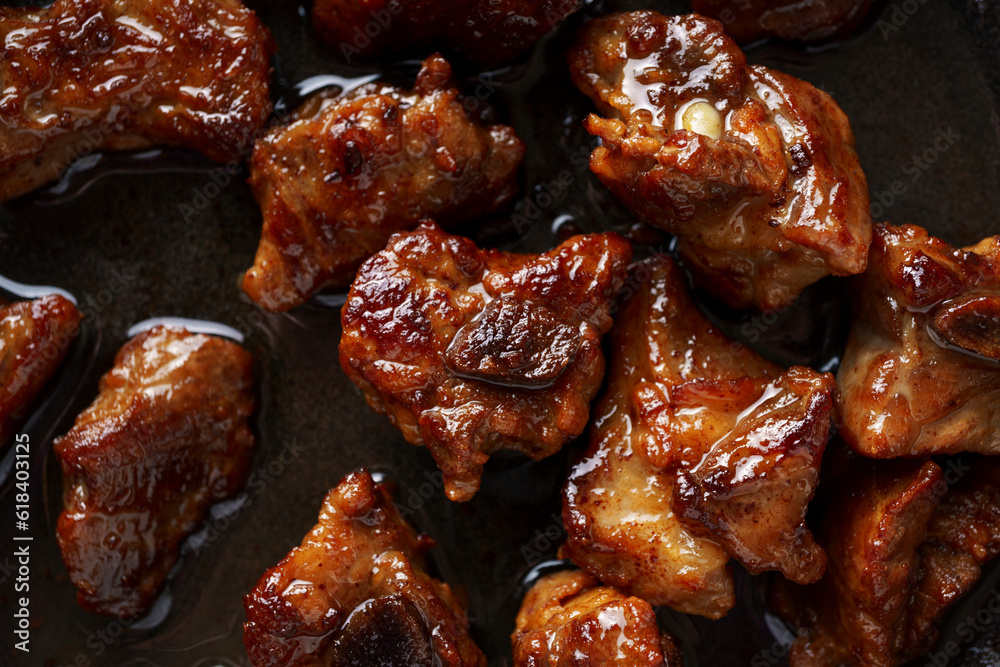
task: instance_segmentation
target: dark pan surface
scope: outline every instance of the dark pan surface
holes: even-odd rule
[[[247,664],[241,640],[242,599],[265,569],[279,561],[314,524],[322,498],[343,474],[366,465],[398,482],[398,501],[437,543],[432,558],[437,573],[467,594],[474,635],[495,665],[509,665],[509,638],[525,578],[554,555],[561,537],[558,490],[580,442],[540,464],[498,455],[488,466],[482,489],[472,502],[458,505],[446,501],[428,453],[407,444],[386,419],[370,410],[336,363],[340,328],[336,297],[323,298],[286,315],[262,315],[241,293],[237,281],[254,258],[261,217],[241,174],[225,179],[216,165],[187,153],[170,151],[131,156],[91,156],[95,166],[77,171],[59,184],[0,207],[0,274],[21,283],[58,286],[74,294],[87,317],[84,334],[26,431],[32,441],[31,654],[13,650],[12,493],[0,497],[0,626],[4,638],[0,664],[213,666]],[[241,332],[257,357],[262,397],[256,470],[242,503],[223,503],[192,541],[167,590],[149,615],[127,624],[86,614],[77,606],[53,537],[62,484],[49,447],[96,394],[97,381],[135,324],[164,315],[225,324]],[[817,49],[766,43],[750,50],[750,60],[788,71],[830,92],[850,117],[871,189],[876,219],[919,224],[952,243],[968,244],[1000,231],[1000,118],[997,101],[1000,72],[1000,12],[991,0],[898,0],[877,5],[863,31],[841,43]],[[485,75],[466,70],[466,90],[514,126],[530,146],[516,218],[531,224],[513,225],[504,217],[475,223],[468,233],[479,241],[518,250],[545,250],[567,232],[630,228],[631,220],[574,157],[593,145],[579,124],[590,106],[569,84],[562,55],[585,15],[625,8],[651,7],[669,13],[688,11],[684,2],[594,2],[516,66]],[[788,312],[749,316],[715,313],[733,334],[778,360],[831,368],[837,360],[846,324],[842,284],[830,279],[814,287]],[[663,621],[682,639],[689,666],[783,665],[787,635],[773,636],[760,602],[761,581],[741,577],[741,600],[727,618],[716,623],[663,611]],[[296,84],[345,81],[381,72],[405,82],[415,74],[414,59],[386,67],[347,66],[315,39],[302,6],[286,0],[247,0],[273,31],[280,47],[276,92],[279,115],[299,102]],[[995,570],[954,615],[949,636],[957,657],[930,656],[916,664],[1000,665],[1000,617]],[[565,170],[571,185],[562,192],[544,191]]]

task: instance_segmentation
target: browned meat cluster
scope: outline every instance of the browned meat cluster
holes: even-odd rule
[[[878,225],[867,271],[856,284],[854,320],[838,377],[840,396],[838,403],[843,439],[860,454],[877,458],[953,453],[963,451],[1000,454],[1000,307],[1000,236],[987,238],[975,246],[961,250],[929,235],[920,227]]]
[[[824,578],[812,587],[779,582],[773,596],[777,610],[801,629],[790,655],[791,667],[837,667],[844,664],[884,667],[902,665],[932,648],[938,636],[940,621],[948,607],[971,589],[980,577],[980,566],[1000,554],[1000,463],[992,458],[968,457],[967,463],[950,463],[948,476],[931,460],[868,461],[846,456],[832,482],[830,498],[824,498],[827,509],[819,522],[821,539],[831,562]]]
[[[274,47],[269,31],[237,0],[58,0],[46,9],[0,7],[0,41],[4,43],[0,66],[0,79],[5,87],[0,96],[0,202],[16,197],[58,177],[72,162],[94,151],[136,149],[160,144],[195,149],[218,161],[241,160],[270,113],[270,60]]]
[[[713,0],[692,0],[692,7],[696,12],[721,21],[725,27],[725,31],[738,42],[744,44],[766,37],[774,37],[787,40],[808,42],[825,40],[848,35],[864,20],[874,0],[811,0],[807,3],[800,0]]]
[[[368,58],[407,48],[444,48],[458,53],[482,65],[493,66],[509,61],[531,46],[573,12],[582,4],[581,0],[421,0],[417,2],[400,2],[393,0],[315,0],[312,10],[313,22],[320,35],[350,63],[357,56]]]
[[[243,637],[252,666],[292,667],[310,665],[441,665],[445,667],[485,667],[486,659],[469,637],[466,614],[447,584],[425,574],[424,553],[431,545],[429,539],[418,535],[401,518],[384,486],[375,483],[367,470],[347,475],[326,497],[317,524],[298,547],[277,565],[266,572],[245,600],[247,619]]]
[[[759,66],[747,67],[745,55],[723,31],[719,22],[696,15],[667,17],[648,10],[602,17],[587,24],[569,58],[572,79],[607,118],[590,115],[586,128],[602,141],[591,155],[590,166],[600,180],[642,220],[678,235],[680,257],[694,273],[699,284],[733,307],[771,309],[786,306],[807,286],[828,274],[847,275],[863,272],[872,231],[866,180],[859,163],[847,117],[827,94],[791,76]]]
[[[77,419],[72,429],[53,444],[64,475],[64,507],[57,524],[59,546],[82,607],[92,612],[135,618],[154,600],[178,556],[181,543],[204,518],[210,505],[234,494],[245,483],[251,463],[254,439],[247,420],[256,406],[251,355],[234,342],[159,325],[134,337],[119,351],[113,368],[101,380],[99,397]]]
[[[34,300],[12,303],[0,307],[0,452],[4,449],[14,432],[27,416],[30,406],[59,368],[79,332],[82,316],[72,302],[59,295],[49,295]]]
[[[753,573],[776,569],[793,581],[808,583],[821,578],[827,560],[805,523],[807,505],[814,494],[831,421],[833,378],[799,366],[783,371],[741,344],[727,340],[701,313],[686,291],[683,276],[670,258],[657,257],[635,265],[628,282],[627,300],[613,327],[607,392],[597,405],[590,446],[571,473],[564,490],[563,518],[568,535],[562,553],[601,581],[655,604],[718,619],[734,605],[733,579],[726,563],[733,556]]]
[[[626,665],[630,667],[682,667],[680,653],[670,635],[660,631],[655,612],[645,600],[626,596],[614,588],[604,585],[582,570],[559,571],[543,577],[527,592],[517,617],[516,628],[512,636],[514,667],[568,667],[590,665]]]
[[[217,161],[241,160],[252,149],[249,182],[264,218],[260,243],[242,288],[263,310],[287,312],[323,290],[350,288],[341,316],[340,365],[374,410],[387,416],[410,444],[428,447],[452,502],[474,498],[490,455],[509,449],[537,460],[553,455],[591,426],[588,443],[562,487],[563,557],[579,567],[543,575],[526,591],[511,637],[514,667],[681,667],[681,651],[659,624],[655,605],[717,620],[735,606],[734,560],[752,575],[771,572],[770,606],[799,633],[789,650],[790,667],[900,667],[933,648],[951,606],[974,587],[1000,546],[1000,236],[960,250],[914,226],[872,225],[867,185],[847,117],[829,95],[788,74],[749,64],[739,45],[767,37],[812,43],[844,36],[864,22],[873,0],[691,0],[698,14],[612,13],[586,22],[567,56],[571,81],[597,106],[584,125],[599,141],[588,162],[596,177],[643,223],[675,235],[679,261],[660,253],[633,264],[631,243],[614,233],[574,236],[542,255],[504,252],[443,231],[501,212],[515,196],[526,147],[512,127],[490,123],[494,109],[464,99],[449,63],[437,52],[423,60],[412,91],[379,82],[314,94],[280,127],[262,132],[270,112],[271,34],[239,0],[54,0],[45,8],[0,8],[0,203],[50,182],[88,153],[163,145],[194,149]],[[80,605],[87,611],[135,620],[150,608],[212,504],[235,495],[247,480],[256,441],[249,421],[257,405],[252,355],[234,341],[158,325],[125,343],[101,381],[97,398],[53,446],[65,482],[56,538]],[[253,666],[425,665],[487,667],[458,594],[426,570],[431,540],[404,521],[388,487],[365,470],[346,475],[324,499],[316,526],[245,595],[244,645]],[[434,47],[485,67],[512,61],[588,2],[576,0],[313,0],[312,20],[323,39],[349,61]],[[837,378],[799,365],[784,369],[718,330],[690,295],[682,264],[700,287],[731,308],[783,309],[824,276],[852,276],[854,318]],[[0,305],[0,447],[6,445],[65,358],[79,330],[82,314],[62,296]],[[827,456],[833,419],[841,432]]]
[[[299,112],[299,120],[271,132],[255,146],[249,180],[263,211],[264,225],[255,264],[245,275],[244,290],[262,307],[272,311],[286,310],[304,302],[314,293],[326,287],[347,287],[361,262],[383,247],[393,233],[414,228],[422,217],[432,217],[444,224],[471,220],[493,211],[515,194],[517,169],[526,150],[511,127],[499,125],[483,127],[468,116],[448,63],[438,55],[425,60],[412,92],[373,83],[337,98],[313,98]]]
[[[480,249],[467,239],[446,234],[430,222],[411,233],[400,233],[361,267],[342,313],[341,364],[352,381],[363,390],[370,405],[390,418],[409,442],[427,447],[444,474],[446,494],[454,501],[469,500],[479,488],[482,469],[491,452],[511,448],[536,459],[551,455],[586,428],[590,403],[601,384],[605,367],[600,338],[611,326],[610,308],[625,275],[632,248],[614,233],[574,237],[545,255],[525,255]]]

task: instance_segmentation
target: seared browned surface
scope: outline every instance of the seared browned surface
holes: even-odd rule
[[[516,628],[512,636],[514,667],[575,667],[619,665],[623,667],[680,667],[682,663],[680,653],[669,634],[661,633],[654,610],[647,602],[635,597],[628,597],[612,587],[605,586],[584,571],[574,570],[554,573],[541,578],[526,594],[517,617]]]
[[[387,415],[410,443],[427,446],[444,474],[446,492],[453,501],[468,500],[478,490],[482,468],[491,453],[508,448],[538,459],[549,456],[582,432],[588,422],[589,406],[602,381],[605,366],[600,337],[611,327],[610,309],[632,253],[629,244],[616,234],[577,236],[541,256],[478,249],[470,240],[446,234],[430,222],[413,232],[394,235],[387,247],[362,265],[342,312],[341,365],[375,410]]]
[[[425,574],[423,554],[430,545],[429,539],[420,537],[401,519],[386,488],[374,482],[367,470],[347,475],[325,498],[317,526],[276,566],[267,571],[244,601],[248,620],[244,627],[244,641],[252,666],[349,665],[353,667],[430,665],[486,667],[486,659],[469,637],[466,615],[448,585]]]
[[[835,667],[842,664],[889,667],[906,663],[932,648],[938,637],[940,621],[949,605],[970,590],[979,578],[981,566],[1000,552],[1000,461],[976,457],[970,465],[954,467],[950,473],[962,475],[957,481],[942,475],[941,467],[929,460],[900,460],[880,462],[852,458],[835,482],[821,524],[820,537],[831,559],[826,575],[817,585],[802,587],[779,581],[773,596],[777,611],[801,628],[790,654],[791,667]]]
[[[72,302],[59,295],[49,295],[30,301],[17,302],[0,307],[0,450],[4,449],[14,431],[27,415],[31,404],[61,365],[78,333],[82,316]]]
[[[593,100],[605,118],[590,114],[586,127],[603,142],[591,155],[590,167],[603,183],[642,220],[678,235],[681,256],[701,285],[733,307],[777,308],[788,305],[805,287],[828,274],[847,275],[864,271],[871,230],[867,184],[856,154],[848,119],[828,95],[794,77],[759,66],[748,67],[743,52],[722,31],[721,23],[695,15],[666,17],[652,11],[608,15],[588,23],[568,57],[574,83]],[[685,115],[699,110],[715,122],[698,122]]]
[[[924,539],[918,550],[919,566],[916,585],[912,594],[903,659],[909,660],[932,648],[939,637],[939,624],[949,606],[971,590],[980,578],[982,565],[1000,555],[1000,461],[993,457],[963,457],[966,464],[946,468],[945,479],[954,482],[930,518]],[[963,476],[956,484],[951,477],[955,475]]]
[[[471,220],[493,211],[515,194],[517,169],[526,150],[511,127],[499,125],[483,127],[469,118],[447,62],[438,55],[425,60],[412,92],[375,84],[364,86],[345,96],[331,99],[313,98],[300,112],[301,118],[268,134],[255,147],[249,180],[265,219],[254,266],[246,273],[242,287],[259,306],[274,311],[286,310],[305,302],[314,293],[326,287],[347,287],[361,262],[382,248],[393,233],[414,228],[422,217],[432,217],[444,224]]]
[[[795,667],[850,664],[879,667],[898,664],[905,633],[910,596],[919,566],[917,549],[924,537],[926,525],[945,489],[939,467],[931,461],[898,461],[882,463],[855,460],[838,485],[819,528],[829,555],[829,569],[819,584],[803,589],[778,581],[775,598],[777,610],[802,629],[789,657]]]
[[[728,340],[708,322],[688,295],[681,272],[669,258],[656,257],[634,266],[624,298],[628,299],[615,322],[607,393],[598,404],[589,448],[569,476],[564,492],[563,517],[568,536],[562,553],[607,584],[658,605],[713,618],[723,616],[734,603],[733,582],[726,563],[732,555],[753,572],[776,569],[794,581],[811,582],[822,576],[826,558],[804,522],[807,506],[814,493],[830,424],[833,378],[798,366],[783,371],[740,344]]]
[[[274,47],[268,30],[237,0],[58,0],[46,9],[0,7],[0,40],[4,43],[0,65],[0,80],[5,88],[0,95],[0,202],[22,194],[58,177],[73,161],[95,151],[136,149],[154,145],[180,146],[197,150],[218,161],[241,160],[272,109],[269,94],[270,60]]]
[[[580,0],[421,0],[397,3],[392,0],[317,0],[313,3],[312,16],[314,25],[326,42],[349,62],[359,56],[369,58],[406,48],[441,48],[459,53],[483,66],[498,65],[512,59],[535,43],[581,5]]]
[[[987,238],[972,248],[959,250],[929,235],[921,227],[877,225],[868,270],[854,285],[854,320],[838,376],[838,411],[842,424],[842,436],[851,447],[868,457],[884,458],[960,452],[1000,453],[1000,304],[1000,236]]]
[[[741,0],[737,3],[730,0],[692,0],[692,7],[696,12],[720,20],[725,27],[725,31],[738,42],[745,44],[767,36],[796,41],[819,41],[847,35],[864,20],[872,4],[872,0],[813,0],[806,2],[799,0]]]
[[[144,611],[157,595],[170,569],[176,563],[181,543],[202,521],[210,505],[234,494],[245,482],[251,463],[254,439],[247,421],[255,406],[251,355],[235,343],[215,337],[159,326],[137,335],[119,351],[113,368],[101,379],[99,396],[77,419],[72,429],[53,444],[64,474],[65,508],[58,518],[57,531],[63,559],[78,593],[78,601],[87,611],[133,618]]]

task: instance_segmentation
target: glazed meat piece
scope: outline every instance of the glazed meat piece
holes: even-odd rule
[[[868,270],[855,284],[853,323],[838,376],[838,411],[842,424],[842,437],[852,448],[868,457],[885,458],[971,451],[1000,454],[1000,371],[1000,236],[988,238],[973,247],[961,251],[929,235],[921,227],[877,225]]]
[[[970,591],[980,578],[982,566],[1000,555],[1000,461],[993,457],[968,457],[965,465],[960,463],[947,469],[946,476],[958,474],[962,476],[959,482],[950,487],[928,522],[924,539],[918,550],[919,566],[916,585],[912,594],[905,646],[910,648],[904,652],[904,659],[910,659],[931,649],[939,637],[939,624],[950,605]]]
[[[95,151],[137,149],[160,144],[194,149],[217,161],[241,160],[270,113],[269,80],[273,44],[267,28],[237,0],[57,0],[45,9],[0,7],[0,39],[4,44],[0,73],[5,89],[0,97],[0,201],[11,199],[58,177],[72,162]]]
[[[982,565],[1000,553],[1000,461],[980,457],[970,466],[959,465],[951,470],[963,476],[950,487],[940,467],[931,460],[897,460],[885,462],[853,460],[834,488],[821,524],[821,538],[831,559],[826,575],[818,584],[804,587],[778,581],[772,597],[778,612],[800,627],[800,635],[789,653],[792,667],[836,667],[842,664],[888,667],[904,664],[931,649],[938,638],[938,625],[948,607],[977,583]]]
[[[423,223],[415,232],[395,234],[385,250],[368,259],[359,272],[342,312],[343,335],[339,356],[344,370],[376,411],[386,414],[410,443],[427,446],[444,475],[446,493],[453,501],[469,500],[478,489],[483,466],[491,453],[503,449],[517,450],[537,460],[553,454],[583,431],[588,420],[589,406],[602,381],[605,366],[600,337],[611,327],[610,309],[632,253],[629,244],[614,233],[575,237],[543,255],[526,255],[479,249],[470,240],[446,234],[432,223]]]
[[[542,578],[527,592],[517,617],[516,629],[512,636],[514,667],[580,667],[593,665],[633,667],[680,667],[682,663],[680,653],[669,634],[661,633],[654,610],[647,602],[635,597],[628,597],[612,587],[605,586],[582,570],[556,572]]]
[[[483,66],[495,66],[511,60],[527,49],[582,5],[581,0],[422,0],[418,2],[394,2],[390,0],[317,0],[313,3],[312,16],[314,25],[326,42],[333,47],[349,62],[357,56],[371,58],[393,51],[410,48],[442,47],[447,50],[456,52]]]
[[[913,460],[881,463],[858,461],[842,476],[820,525],[829,560],[828,572],[817,585],[802,588],[776,581],[775,606],[782,615],[802,629],[790,652],[790,664],[796,667],[850,664],[878,667],[900,664],[913,585],[919,568],[918,547],[923,540],[929,520],[945,488],[939,466],[930,461]]]
[[[73,303],[61,296],[53,294],[30,301],[17,302],[0,307],[0,450],[4,447],[27,415],[30,405],[57,371],[78,334],[82,316]]]
[[[786,40],[811,42],[846,36],[864,20],[872,4],[872,0],[813,0],[809,2],[798,0],[742,0],[736,3],[729,0],[692,0],[692,7],[696,12],[719,20],[724,24],[726,33],[740,43],[745,44],[766,37],[775,37]]]
[[[413,229],[422,217],[433,217],[444,224],[470,220],[491,212],[515,194],[517,170],[525,149],[511,127],[497,125],[482,127],[468,116],[448,65],[440,56],[432,56],[424,62],[413,92],[373,84],[338,98],[312,98],[299,112],[299,119],[266,135],[255,147],[249,181],[262,210],[264,220],[261,240],[254,266],[245,275],[243,288],[260,307],[279,312],[301,304],[320,289],[347,287],[361,262],[382,248],[394,232]]]
[[[811,583],[822,576],[826,558],[805,523],[807,506],[815,492],[831,419],[833,378],[798,366],[783,371],[739,343],[729,341],[706,320],[688,294],[680,271],[669,258],[655,257],[634,266],[623,297],[627,302],[615,322],[607,393],[598,404],[589,448],[571,473],[564,490],[563,518],[568,537],[561,553],[605,583],[655,604],[718,619],[734,605],[733,582],[726,563],[734,556],[752,573],[776,569],[792,580]]]
[[[142,613],[155,598],[177,558],[182,541],[202,522],[211,504],[232,496],[245,482],[252,461],[254,439],[247,420],[256,406],[251,355],[233,341],[158,325],[134,337],[119,351],[113,368],[101,379],[99,396],[77,419],[72,429],[53,444],[64,475],[64,509],[57,522],[58,541],[71,579],[78,591],[78,602],[90,612],[133,618]]]
[[[401,519],[386,488],[364,470],[348,475],[326,496],[317,526],[278,565],[267,571],[244,601],[248,621],[244,628],[244,642],[253,667],[323,665],[350,667],[431,665],[485,667],[486,659],[469,637],[466,615],[448,585],[428,576],[424,570],[424,555],[432,541],[419,535]]]
[[[695,15],[667,17],[648,11],[610,15],[588,23],[569,57],[572,79],[607,118],[591,114],[586,122],[588,131],[602,140],[589,159],[592,172],[643,221],[678,235],[680,255],[700,285],[733,307],[773,309],[789,305],[804,288],[828,274],[852,275],[864,271],[871,230],[867,185],[854,148],[854,139],[845,115],[828,95],[799,79],[759,66],[748,67],[743,52],[722,31],[721,23]]]

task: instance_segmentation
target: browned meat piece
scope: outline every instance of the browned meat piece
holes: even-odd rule
[[[993,457],[974,457],[967,467],[956,466],[950,473],[965,475],[960,481],[950,488],[928,522],[925,538],[918,551],[920,565],[910,604],[910,614],[904,646],[909,647],[904,653],[904,659],[911,659],[931,649],[939,636],[939,623],[950,605],[969,592],[978,581],[984,564],[1000,555],[1000,460]]]
[[[607,118],[589,115],[587,129],[602,140],[591,156],[590,165],[601,181],[643,221],[678,235],[681,258],[692,269],[699,284],[733,307],[779,308],[788,304],[808,285],[825,276],[857,274],[865,270],[871,227],[866,179],[860,167],[847,118],[828,95],[791,76],[759,66],[747,67],[745,56],[716,21],[695,15],[667,17],[648,10],[607,16],[588,23],[569,57],[572,79]]]
[[[584,571],[559,571],[541,578],[526,594],[517,617],[516,629],[511,638],[514,652],[514,667],[575,667],[620,665],[626,667],[680,667],[682,662],[680,653],[669,634],[660,631],[655,613],[648,603],[636,597],[628,597],[612,587],[604,586]]]
[[[439,47],[456,52],[484,66],[495,66],[511,60],[527,49],[582,5],[581,0],[421,0],[417,2],[395,2],[391,0],[314,0],[312,13],[313,23],[321,36],[349,62],[358,55],[369,58],[411,47]]]
[[[842,664],[888,667],[902,665],[931,649],[938,637],[938,624],[947,608],[979,580],[981,565],[1000,554],[1000,462],[983,457],[968,468],[954,468],[965,476],[949,489],[939,466],[930,460],[901,460],[878,462],[855,459],[838,478],[821,524],[820,538],[828,550],[830,566],[819,584],[803,587],[779,581],[772,597],[778,612],[802,628],[789,656],[792,667],[836,667]]]
[[[736,2],[729,0],[692,0],[692,7],[697,12],[721,21],[724,25],[726,33],[742,45],[766,37],[773,37],[795,41],[820,41],[848,35],[864,20],[872,4],[872,0],[813,0],[806,2],[799,0],[743,0]]]
[[[341,98],[310,100],[300,112],[301,119],[271,132],[255,145],[249,181],[264,215],[262,235],[254,266],[245,275],[243,288],[258,305],[272,311],[286,310],[305,302],[311,295],[326,287],[347,287],[361,262],[382,248],[394,232],[413,229],[422,217],[433,217],[444,224],[470,220],[492,212],[516,192],[516,174],[525,149],[511,127],[496,125],[483,128],[468,117],[447,62],[437,55],[425,60],[412,93],[375,84],[364,86]]]
[[[829,556],[829,568],[823,579],[815,586],[800,588],[778,581],[774,601],[779,612],[802,629],[789,657],[794,667],[850,664],[880,667],[898,664],[906,627],[910,596],[919,566],[917,549],[924,537],[926,526],[944,490],[940,467],[930,461],[898,461],[883,463],[857,461],[839,482],[820,527]]]
[[[826,559],[805,524],[806,508],[818,484],[820,459],[829,435],[834,378],[795,366],[774,379],[746,377],[733,380],[694,380],[675,386],[673,392],[665,395],[666,381],[654,389],[644,387],[636,398],[637,408],[656,436],[645,444],[665,459],[663,467],[677,466],[672,508],[692,532],[714,538],[750,571],[779,570],[792,580],[813,581],[821,577]]]
[[[988,238],[973,247],[959,251],[915,226],[894,227],[880,224],[876,229],[868,271],[856,283],[854,320],[838,377],[838,409],[844,440],[855,450],[869,457],[885,458],[971,451],[1000,454],[1000,308],[1000,236]]]
[[[60,295],[48,295],[32,301],[18,302],[0,307],[0,450],[4,447],[17,427],[27,415],[30,405],[57,371],[79,332],[82,315],[70,301]]]
[[[822,575],[826,558],[805,524],[807,506],[814,493],[830,425],[833,378],[797,366],[784,372],[743,345],[728,340],[706,320],[686,291],[683,276],[670,259],[658,256],[635,266],[627,285],[636,287],[615,322],[607,393],[598,404],[590,447],[570,475],[564,491],[563,517],[568,536],[562,553],[602,581],[655,604],[717,619],[733,606],[733,582],[726,564],[732,555],[753,573],[776,569],[794,581],[813,582]]]
[[[326,497],[317,524],[298,546],[276,566],[266,572],[244,602],[248,619],[244,629],[244,642],[252,665],[293,667],[313,665],[364,667],[378,665],[441,665],[447,667],[486,666],[486,659],[469,637],[466,615],[448,585],[425,574],[423,553],[432,545],[428,538],[418,536],[401,518],[384,486],[375,483],[367,470],[347,475]]]
[[[182,542],[204,518],[210,505],[234,494],[245,483],[251,463],[254,439],[247,421],[255,406],[251,355],[235,343],[220,338],[159,326],[135,336],[119,351],[113,368],[101,379],[99,396],[77,419],[72,429],[53,444],[64,474],[65,508],[58,518],[57,534],[64,561],[78,593],[78,602],[88,611],[131,618],[143,612],[157,595],[170,569],[176,563]]]
[[[550,455],[583,431],[588,420],[589,406],[602,381],[605,366],[600,337],[611,327],[610,306],[624,279],[631,252],[630,244],[613,233],[574,237],[544,255],[525,255],[480,249],[467,239],[446,234],[430,222],[413,232],[394,235],[387,248],[362,265],[342,312],[341,365],[375,410],[387,415],[411,444],[426,445],[444,474],[446,494],[454,501],[469,500],[479,488],[482,469],[490,454],[501,449],[517,450],[537,460]]]
[[[46,9],[0,7],[0,39],[4,44],[0,65],[0,80],[6,88],[0,95],[0,202],[22,194],[58,177],[75,160],[97,150],[131,150],[157,144],[194,148],[217,161],[241,160],[270,113],[269,80],[273,44],[268,30],[237,0],[58,0]]]

